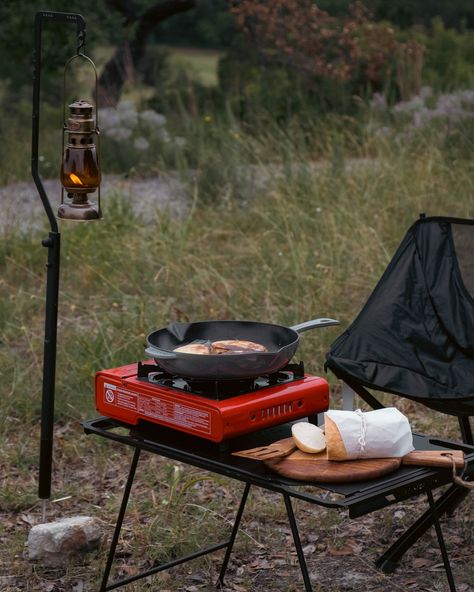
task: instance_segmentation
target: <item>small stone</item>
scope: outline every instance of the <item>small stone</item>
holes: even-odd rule
[[[400,520],[404,518],[406,514],[406,512],[402,510],[396,510],[393,515],[395,519],[396,519]]]
[[[28,538],[29,559],[40,562],[46,566],[57,566],[63,564],[74,557],[99,548],[103,535],[103,531],[97,519],[85,516],[77,516],[50,523],[36,525],[30,531]]]

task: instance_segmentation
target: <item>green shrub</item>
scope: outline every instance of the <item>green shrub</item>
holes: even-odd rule
[[[424,79],[425,83],[439,90],[449,90],[461,88],[472,87],[474,80],[474,32],[469,30],[459,32],[453,29],[447,29],[439,18],[432,21],[432,33],[426,37],[426,60],[424,72]]]
[[[437,90],[442,91],[472,87],[474,80],[474,31],[465,29],[460,31],[447,28],[439,17],[432,20],[430,29],[415,27],[398,33],[398,38],[403,41],[409,38],[414,38],[425,47],[423,74],[423,83]]]

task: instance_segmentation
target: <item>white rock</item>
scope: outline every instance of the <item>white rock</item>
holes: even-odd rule
[[[96,518],[84,516],[77,516],[50,523],[36,525],[30,531],[28,538],[28,548],[30,560],[38,561],[47,566],[54,566],[63,564],[74,556],[96,549],[100,544],[103,534],[102,528]]]

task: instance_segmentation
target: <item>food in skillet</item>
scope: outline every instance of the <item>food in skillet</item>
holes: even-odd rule
[[[254,342],[242,340],[223,340],[219,341],[212,342],[212,347],[213,353],[222,354],[250,353],[253,352],[266,352],[268,351],[266,347],[260,344]]]
[[[222,341],[212,341],[212,354],[243,354],[255,352],[264,352],[268,351],[265,346],[253,341],[244,341],[240,339],[226,339]]]
[[[205,355],[209,355],[211,352],[211,343],[189,343],[189,344],[175,348],[175,352],[194,354]]]
[[[175,352],[202,355],[222,355],[237,354],[257,352],[266,352],[268,351],[266,347],[260,344],[254,342],[242,340],[222,340],[209,343],[191,343],[178,347],[174,349]]]

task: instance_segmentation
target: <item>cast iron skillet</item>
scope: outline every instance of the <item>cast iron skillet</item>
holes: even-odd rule
[[[320,318],[290,327],[250,321],[207,321],[191,323],[176,323],[150,333],[147,338],[146,354],[154,359],[162,369],[170,373],[189,378],[216,379],[237,379],[252,378],[277,371],[288,363],[296,352],[299,342],[299,333],[314,328],[334,325],[338,325],[339,321],[327,318]],[[204,355],[184,353],[172,351],[177,347],[196,341],[214,341],[236,339],[252,341],[265,346],[268,351],[238,354]]]

